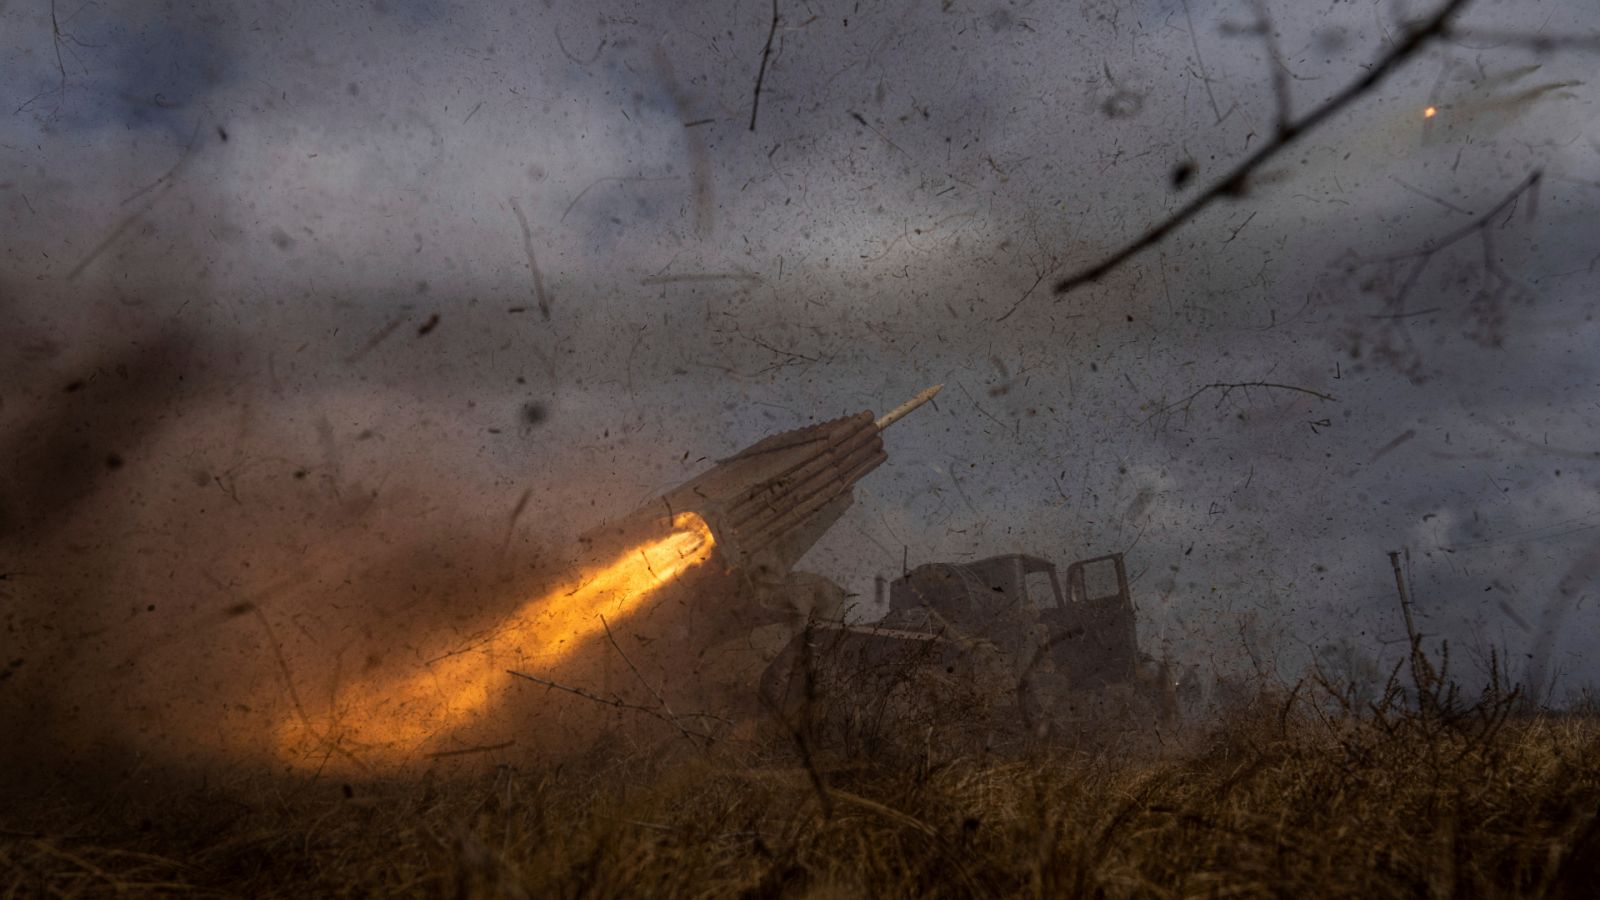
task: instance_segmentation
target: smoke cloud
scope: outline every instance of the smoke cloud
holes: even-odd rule
[[[1471,658],[1497,651],[1559,698],[1596,680],[1593,546],[1600,537],[1595,420],[1597,145],[1593,55],[1466,39],[1440,44],[1285,155],[1283,164],[1100,284],[1056,298],[1053,280],[1127,242],[1273,132],[1273,61],[1252,3],[779,5],[714,3],[492,4],[387,2],[8,5],[1,9],[0,260],[0,443],[8,463],[0,479],[0,708],[16,759],[119,758],[208,763],[259,756],[264,724],[294,705],[325,704],[342,679],[471,639],[560,568],[577,533],[623,514],[763,435],[863,409],[885,410],[932,382],[947,384],[936,403],[886,434],[889,458],[804,566],[845,584],[869,616],[872,578],[923,562],[1023,551],[1059,561],[1127,552],[1147,649],[1227,674],[1349,657],[1389,665],[1405,651],[1385,552],[1406,547],[1422,630]],[[1273,20],[1294,108],[1308,109],[1351,81],[1394,35],[1387,6],[1281,7]],[[1539,4],[1544,33],[1582,32],[1586,3]],[[1472,27],[1527,29],[1531,5],[1470,9]],[[1536,170],[1543,179],[1480,227],[1471,227]]]

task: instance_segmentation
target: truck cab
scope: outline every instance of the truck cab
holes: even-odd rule
[[[1026,554],[1007,554],[965,563],[937,563],[920,566],[890,584],[888,622],[921,627],[947,627],[965,636],[991,641],[1011,657],[1027,661],[1045,654],[1057,672],[1075,687],[1095,687],[1132,680],[1139,659],[1134,616],[1123,555],[1111,554],[1075,562],[1067,567],[1064,580],[1052,562]]]

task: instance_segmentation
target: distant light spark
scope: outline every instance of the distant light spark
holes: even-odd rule
[[[1431,119],[1437,115],[1437,109],[1433,106],[1427,106],[1423,112],[1423,117]]]

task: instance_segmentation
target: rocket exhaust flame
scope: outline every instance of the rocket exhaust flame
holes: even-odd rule
[[[719,552],[728,574],[741,572],[765,584],[781,580],[852,502],[851,487],[885,460],[881,432],[934,398],[942,386],[934,384],[879,418],[866,411],[769,436],[663,495],[629,517],[593,532],[584,540],[593,548],[630,548],[587,570],[575,581],[530,600],[477,644],[386,677],[372,676],[340,692],[325,715],[312,716],[296,700],[294,716],[282,719],[275,733],[277,756],[294,766],[319,767],[323,764],[393,767],[443,750],[440,744],[496,724],[485,715],[507,691],[512,670],[537,672],[595,662],[571,657],[607,630],[637,611],[648,620],[663,612],[655,637],[634,633],[646,642],[672,636],[649,652],[665,677],[679,686],[714,676],[678,651],[680,637],[713,644],[774,613],[743,608],[732,578],[699,585],[673,609],[652,607],[649,601],[665,585]],[[661,620],[674,623],[661,632]]]
[[[709,559],[716,543],[708,523],[695,513],[680,513],[673,517],[671,534],[635,545],[607,563],[584,572],[579,578],[527,602],[476,646],[424,663],[422,670],[407,677],[359,683],[341,693],[331,714],[316,721],[302,713],[281,723],[276,732],[276,750],[281,760],[298,767],[319,767],[335,754],[365,765],[396,765],[418,757],[430,741],[481,717],[509,683],[508,668],[544,668],[561,663],[605,630],[605,621],[615,622],[640,608],[658,588]]]

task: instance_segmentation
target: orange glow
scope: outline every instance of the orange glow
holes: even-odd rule
[[[715,542],[708,524],[695,513],[681,513],[674,518],[672,534],[634,548],[605,565],[586,572],[576,580],[525,603],[479,645],[424,663],[421,671],[400,679],[355,684],[340,692],[333,714],[311,722],[298,715],[280,724],[276,737],[279,757],[297,766],[321,766],[333,754],[379,765],[404,762],[437,736],[475,720],[512,680],[506,669],[541,670],[564,660],[590,640],[604,633],[605,622],[615,622],[634,612],[655,589],[710,558]]]
[[[1437,113],[1437,109],[1432,106],[1427,106],[1423,112],[1424,118],[1431,118],[1435,117]]]

